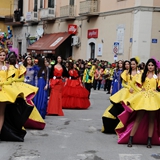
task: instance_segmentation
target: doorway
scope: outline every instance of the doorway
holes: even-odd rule
[[[93,59],[95,58],[95,43],[92,42],[88,45],[90,45],[90,50],[91,54],[90,52],[90,58]]]

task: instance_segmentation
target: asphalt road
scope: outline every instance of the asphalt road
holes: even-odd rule
[[[153,146],[153,148],[149,149],[144,145],[135,145],[134,144],[132,148],[128,148],[127,145],[121,145],[117,144],[117,136],[113,134],[114,135],[109,135],[101,133],[102,122],[101,118],[103,113],[110,103],[109,100],[109,96],[103,90],[97,91],[92,90],[91,99],[91,107],[87,110],[64,110],[65,117],[51,116],[47,116],[45,122],[46,120],[46,125],[45,129],[41,131],[35,130],[27,130],[27,134],[24,142],[0,142],[0,160],[153,160],[160,159],[160,146]]]

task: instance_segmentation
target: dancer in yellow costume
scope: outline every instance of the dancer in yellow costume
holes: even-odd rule
[[[160,75],[157,75],[157,67],[156,63],[154,59],[149,59],[147,63],[146,64],[144,71],[142,75],[141,82],[142,87],[141,91],[135,94],[131,97],[127,99],[126,100],[126,104],[130,106],[132,108],[133,112],[128,116],[127,112],[120,116],[120,120],[122,120],[123,124],[123,128],[117,128],[116,130],[119,137],[118,142],[119,143],[127,143],[128,141],[128,147],[132,147],[132,142],[134,143],[143,144],[147,144],[147,148],[151,148],[153,144],[160,145],[160,127],[159,129],[160,123],[159,117],[160,113],[160,93],[156,90],[158,85],[159,88],[160,86]]]
[[[36,129],[44,129],[45,125],[45,123],[43,119],[34,105],[33,101],[32,103],[32,98],[34,97],[38,90],[38,88],[23,82],[24,80],[24,75],[26,71],[26,68],[22,65],[20,65],[16,64],[17,56],[15,53],[16,52],[11,52],[8,57],[8,58],[10,65],[10,67],[13,71],[14,69],[15,74],[11,81],[13,81],[12,86],[17,87],[17,89],[23,91],[24,95],[24,98],[28,104],[33,105],[34,107],[32,112],[28,119],[24,125],[25,128]]]
[[[85,87],[89,92],[89,98],[90,96],[91,88],[93,83],[94,77],[95,68],[91,66],[93,65],[89,62],[87,65],[87,67],[84,72],[83,79],[84,80],[82,80],[85,85]]]
[[[15,52],[10,52],[8,56],[8,60],[10,64],[10,67],[13,71],[14,69],[15,74],[13,78],[12,79],[13,83],[11,84],[16,87],[18,87],[16,88],[24,93],[24,97],[27,103],[33,105],[33,102],[31,101],[37,92],[38,90],[38,88],[28,84],[24,83],[24,75],[26,71],[26,68],[22,65],[20,65],[16,63],[17,59],[17,54],[16,56]]]
[[[5,113],[6,105],[10,103],[14,103],[16,101],[17,97],[23,97],[23,96],[22,92],[18,90],[13,86],[11,85],[12,81],[12,76],[16,73],[11,69],[9,69],[9,65],[7,65],[5,64],[5,60],[7,52],[5,49],[1,48],[0,49],[0,127],[1,139],[2,141],[2,136],[5,135],[1,132],[5,129],[2,129],[3,123],[4,125],[5,115],[4,117]]]
[[[122,86],[124,87],[112,96],[111,95],[110,99],[112,103],[105,111],[102,117],[103,123],[102,132],[109,133],[115,133],[115,129],[117,125],[119,122],[118,115],[122,113],[124,110],[124,108],[126,108],[131,112],[132,110],[124,105],[122,106],[122,102],[124,101],[135,93],[141,90],[140,89],[140,88],[136,85],[140,83],[141,72],[138,70],[137,69],[139,61],[138,58],[131,58],[130,63],[131,61],[131,66],[129,70],[130,71],[126,70],[121,74],[122,82]]]

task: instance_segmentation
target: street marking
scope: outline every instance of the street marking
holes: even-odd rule
[[[20,157],[12,157],[11,160],[30,160],[31,159],[40,158],[40,156],[22,156]]]
[[[65,146],[61,145],[59,147],[62,149],[68,148]]]
[[[93,119],[81,119],[81,118],[78,120],[87,121],[91,121]]]
[[[69,138],[72,134],[73,133],[65,132],[64,132],[52,130],[52,132],[58,135],[63,136],[66,138]]]
[[[68,120],[68,118],[61,118],[59,119],[63,121]]]
[[[141,158],[142,154],[119,154],[119,156],[120,160],[141,160]]]

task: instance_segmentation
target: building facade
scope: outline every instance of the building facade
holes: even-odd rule
[[[21,20],[24,21],[23,25],[13,25],[14,37],[14,47],[18,47],[22,55],[28,51],[34,53],[39,52],[45,54],[47,53],[60,54],[65,58],[71,56],[75,59],[80,59],[96,58],[111,61],[123,59],[123,60],[133,58],[131,57],[139,56],[142,61],[146,62],[148,58],[153,57],[160,59],[160,18],[160,0],[86,0],[23,0],[23,14]],[[52,51],[46,48],[43,48],[38,41],[42,44],[43,40],[42,38],[47,34],[51,34],[54,33],[64,33],[68,33],[69,35],[63,42],[59,42],[61,37],[54,39],[56,43],[52,42],[48,48],[52,47]],[[34,44],[37,45],[39,49],[34,48]],[[35,41],[32,48],[29,46]]]
[[[13,0],[9,1],[3,0],[1,0],[1,3],[0,8],[1,6],[0,13],[0,32],[7,32],[7,25],[5,23],[5,16],[10,16],[12,14],[13,10],[13,4],[14,6]]]

